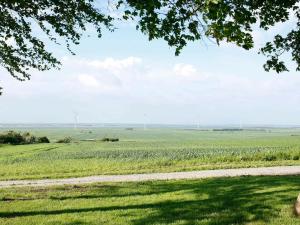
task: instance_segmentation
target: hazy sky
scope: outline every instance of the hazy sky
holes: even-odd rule
[[[28,123],[59,122],[73,122],[73,111],[79,112],[79,122],[107,123],[105,122],[121,123],[154,123],[191,124],[199,122],[204,125],[215,124],[280,124],[300,125],[300,73],[293,71],[278,75],[274,72],[266,73],[262,68],[265,58],[255,52],[275,32],[284,32],[285,28],[282,24],[267,33],[255,32],[256,50],[246,51],[229,44],[223,44],[219,47],[208,41],[204,43],[198,42],[188,45],[178,57],[174,57],[174,49],[169,48],[164,41],[157,41],[149,42],[145,36],[138,32],[130,25],[119,25],[119,29],[113,33],[104,32],[102,39],[97,39],[95,35],[83,39],[80,46],[73,48],[77,55],[72,57],[62,46],[49,45],[56,56],[62,60],[63,65],[60,71],[52,70],[48,72],[33,72],[31,81],[19,82],[12,78],[4,69],[0,68],[0,86],[4,86],[4,95],[0,97],[0,123],[11,123],[24,122]]]

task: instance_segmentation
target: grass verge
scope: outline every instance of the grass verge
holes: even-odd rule
[[[66,225],[93,224],[201,224],[211,225],[248,224],[254,225],[263,224],[281,225],[285,224],[294,225],[299,224],[300,220],[293,215],[292,207],[300,188],[300,176],[283,176],[279,177],[268,176],[264,177],[240,177],[196,180],[162,181],[131,183],[100,184],[76,186],[65,186],[46,188],[13,188],[0,190],[0,225],[14,224],[18,225],[45,224],[62,224]]]

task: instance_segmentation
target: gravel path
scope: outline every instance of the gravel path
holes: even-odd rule
[[[100,182],[133,182],[155,180],[164,180],[187,179],[196,179],[218,177],[252,176],[283,175],[300,175],[300,166],[281,166],[279,167],[272,167],[250,168],[230,169],[210,170],[183,172],[160,173],[142,174],[118,175],[106,175],[83,177],[76,178],[56,179],[30,180],[22,180],[0,181],[0,188],[16,187],[25,186],[42,186],[78,184],[84,184]]]

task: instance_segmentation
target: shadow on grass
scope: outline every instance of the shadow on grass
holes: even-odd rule
[[[278,214],[279,210],[285,205],[292,205],[298,192],[300,191],[300,177],[296,176],[289,176],[287,177],[248,177],[232,178],[212,179],[188,181],[166,181],[138,183],[125,183],[114,189],[115,193],[109,191],[99,187],[99,192],[105,192],[104,196],[100,194],[87,195],[78,195],[66,197],[57,197],[57,200],[71,199],[108,198],[117,196],[121,202],[119,205],[81,208],[76,208],[52,210],[29,211],[9,212],[0,212],[0,218],[24,217],[29,216],[47,216],[65,214],[93,212],[102,212],[119,211],[122,216],[130,215],[139,212],[142,216],[132,221],[132,225],[157,223],[170,224],[180,222],[186,224],[194,224],[203,223],[211,225],[216,224],[224,225],[235,224],[245,224],[251,222],[263,222],[267,223],[271,217],[275,218]],[[155,202],[141,202],[129,204],[126,200],[122,201],[122,197],[134,197],[137,196],[150,196]],[[130,188],[132,185],[132,191],[124,193],[121,188]],[[166,194],[171,195],[170,200],[165,196],[160,200],[160,195]],[[188,199],[180,196],[181,191]],[[48,200],[56,200],[49,197]]]

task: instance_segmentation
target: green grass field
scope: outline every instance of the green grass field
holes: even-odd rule
[[[279,225],[299,225],[300,219],[293,215],[292,207],[300,188],[300,176],[288,176],[284,177],[249,177],[195,180],[169,181],[130,183],[99,184],[76,186],[66,186],[47,188],[16,188],[0,190],[0,225],[30,225],[34,224],[61,225],[124,224],[140,225],[149,224],[185,224],[228,225],[235,224],[260,225],[264,224]]]
[[[30,179],[87,176],[87,175],[143,173],[181,171],[223,168],[250,167],[281,165],[300,165],[300,129],[283,129],[234,131],[207,131],[175,129],[151,129],[145,130],[139,129],[129,130],[118,128],[77,129],[42,128],[27,130],[38,136],[47,135],[53,143],[47,144],[21,145],[17,146],[4,145],[0,147],[0,180],[17,179]],[[120,138],[120,142],[110,143],[98,141],[81,141],[85,139],[95,139],[99,140],[104,137],[115,137]],[[74,141],[69,144],[58,144],[53,142],[66,136],[71,136]]]

